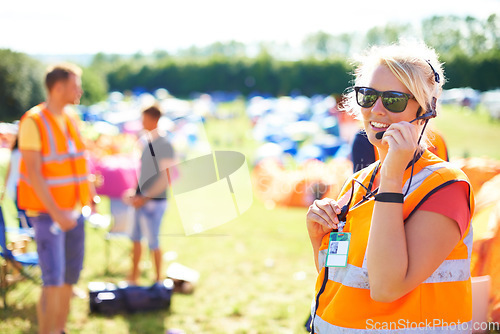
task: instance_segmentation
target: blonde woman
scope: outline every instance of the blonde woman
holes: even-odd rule
[[[472,230],[470,222],[474,204],[472,190],[464,173],[426,150],[422,138],[428,121],[436,115],[436,102],[442,90],[444,79],[442,67],[434,50],[421,43],[400,43],[394,45],[370,48],[360,59],[355,72],[355,85],[345,98],[345,106],[361,120],[369,140],[377,148],[379,160],[353,175],[347,182],[336,200],[327,198],[315,201],[309,208],[306,219],[316,265],[319,272],[312,309],[312,332],[317,333],[376,333],[436,332],[471,333],[472,315],[470,275],[470,254],[472,243]]]

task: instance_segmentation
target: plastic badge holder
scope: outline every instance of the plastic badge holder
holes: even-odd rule
[[[351,233],[347,232],[332,232],[330,235],[328,251],[326,261],[326,267],[345,267],[347,264],[347,260],[350,241]]]

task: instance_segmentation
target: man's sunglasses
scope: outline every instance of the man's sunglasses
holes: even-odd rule
[[[364,108],[368,108],[374,105],[378,98],[378,97],[382,97],[382,103],[385,108],[390,111],[396,113],[403,112],[407,106],[408,100],[414,98],[411,94],[395,91],[387,91],[381,92],[369,87],[354,87],[356,94],[356,100],[359,106]]]

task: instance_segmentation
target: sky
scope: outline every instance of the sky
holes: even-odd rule
[[[472,16],[483,20],[493,13],[500,14],[500,0],[477,0],[464,2],[457,0],[416,0],[412,1],[380,0],[301,0],[205,0],[141,0],[137,1],[121,0],[89,0],[83,1],[61,0],[4,0],[0,7],[0,47],[30,54],[94,54],[98,52],[124,54],[142,53],[147,54],[157,50],[172,52],[191,46],[205,46],[217,41],[224,42],[234,40],[248,45],[272,41],[297,46],[308,35],[322,30],[333,35],[356,31],[363,32],[374,26],[382,26],[388,23],[420,23],[422,19],[437,15]]]

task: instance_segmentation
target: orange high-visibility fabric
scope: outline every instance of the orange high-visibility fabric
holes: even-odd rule
[[[30,109],[21,119],[21,123],[28,118],[32,118],[38,126],[42,143],[42,163],[41,172],[56,203],[62,209],[72,209],[79,205],[87,205],[90,201],[90,187],[88,179],[88,171],[84,145],[76,126],[75,121],[65,114],[67,131],[63,131],[43,103]],[[18,196],[18,204],[21,209],[43,212],[48,212],[30,184],[27,173],[27,167],[25,162],[21,157],[20,164],[20,174]]]
[[[340,332],[347,329],[384,329],[383,326],[391,323],[401,329],[408,329],[404,326],[438,326],[445,323],[466,323],[472,320],[472,304],[470,274],[470,252],[472,245],[472,234],[470,223],[462,238],[440,267],[425,281],[408,294],[391,303],[377,302],[371,299],[365,259],[366,248],[370,229],[374,203],[373,197],[361,203],[365,190],[361,187],[355,184],[353,198],[343,231],[352,233],[346,268],[329,268],[328,280],[324,291],[319,298],[319,303],[315,315],[321,319],[317,322],[327,323]],[[407,220],[431,192],[451,182],[468,182],[464,173],[429,152],[425,151],[415,164],[410,191],[406,197],[403,206],[403,219]],[[353,175],[367,187],[377,162]],[[320,266],[324,264],[330,236],[326,234],[320,247],[319,260]],[[315,290],[317,295],[322,285],[326,270],[323,266],[318,277]],[[405,192],[411,171],[409,167],[405,172],[403,194]],[[351,182],[347,182],[340,194],[339,199],[351,189]],[[474,200],[471,190],[469,196],[471,213],[473,212]]]
[[[439,132],[433,129],[429,129],[430,134],[429,137],[429,141],[430,145],[428,148],[428,150],[440,158],[446,161],[449,161],[449,159],[447,147],[443,137]]]

